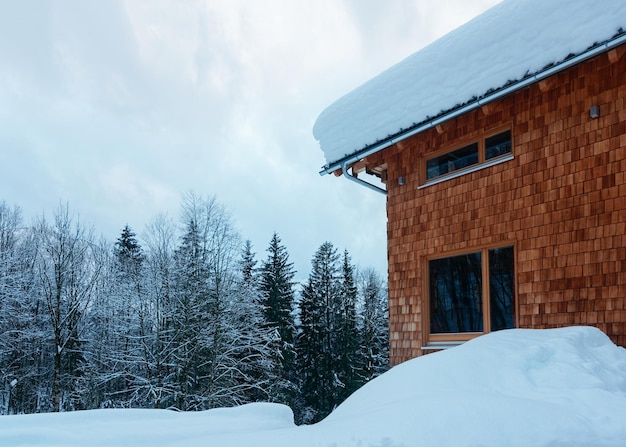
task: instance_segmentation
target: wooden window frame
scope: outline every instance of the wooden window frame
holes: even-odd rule
[[[479,134],[473,138],[462,141],[462,143],[437,151],[431,155],[422,159],[420,171],[423,180],[421,184],[420,188],[439,183],[448,179],[455,178],[514,158],[514,137],[511,124],[508,124]],[[439,175],[428,179],[428,173],[427,166],[429,161],[446,155],[469,146],[473,144],[478,144],[478,160],[475,164]],[[511,151],[489,159],[486,158],[486,139],[508,131],[510,132],[511,142]]]
[[[470,249],[457,250],[431,256],[424,257],[423,268],[423,295],[422,306],[424,310],[423,317],[423,339],[425,343],[424,349],[437,349],[462,343],[491,332],[490,292],[489,251],[500,248],[513,247],[513,297],[514,303],[513,307],[515,326],[517,329],[519,322],[519,306],[517,296],[517,277],[516,273],[517,263],[517,252],[515,243],[511,240],[503,243],[476,246]],[[483,321],[483,332],[443,333],[431,334],[430,327],[430,277],[429,264],[431,260],[442,259],[469,254],[481,252],[482,303]]]

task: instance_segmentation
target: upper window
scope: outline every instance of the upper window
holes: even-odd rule
[[[509,129],[507,131],[485,138],[485,159],[487,160],[506,154],[510,153],[512,149],[511,140],[511,133]]]
[[[478,163],[478,143],[474,143],[464,147],[445,154],[427,161],[427,178],[429,179],[455,171]]]
[[[433,179],[452,173],[456,171],[460,171],[510,153],[512,152],[512,146],[511,131],[507,130],[497,134],[488,136],[479,141],[429,159],[426,162],[426,181]]]
[[[431,259],[428,264],[428,273],[430,340],[436,341],[439,334],[457,334],[457,336],[445,336],[445,341],[454,339],[461,341],[470,338],[469,334],[474,334],[515,327],[514,296],[514,258],[513,246],[480,250],[476,252],[438,259]]]

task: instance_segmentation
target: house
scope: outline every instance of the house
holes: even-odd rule
[[[317,119],[313,130],[328,161],[320,173],[341,176],[386,195],[387,218],[390,339],[391,364],[396,364],[427,352],[452,346],[486,332],[507,328],[546,328],[586,324],[600,328],[621,346],[626,346],[626,4],[623,0],[570,0],[561,2],[540,0],[506,0],[416,53],[330,105]]]

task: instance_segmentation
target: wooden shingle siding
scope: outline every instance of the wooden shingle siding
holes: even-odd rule
[[[626,346],[626,57],[622,46],[541,82],[405,140],[368,158],[367,163],[373,166],[387,164],[387,195],[391,363],[396,364],[421,354],[425,336],[422,322],[426,263],[427,257],[509,242],[515,246],[517,322],[519,327],[544,328],[572,325],[593,325],[603,330],[619,345]],[[514,159],[496,165],[424,187],[424,160],[433,154],[479,140],[484,134],[499,128],[511,128]],[[599,118],[590,118],[590,107],[599,106]],[[404,185],[397,183],[400,176],[404,177]]]

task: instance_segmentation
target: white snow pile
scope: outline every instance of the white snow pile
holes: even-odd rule
[[[481,15],[414,54],[338,100],[322,112],[314,125],[313,134],[320,144],[327,162],[331,164],[355,152],[467,102],[485,95],[488,91],[502,87],[564,60],[569,56],[581,54],[595,44],[607,41],[626,29],[626,0],[604,0],[593,2],[586,0],[504,0]]]
[[[192,413],[179,413],[162,410],[106,410],[0,417],[0,446],[77,446],[139,446],[300,447],[304,446],[365,447],[446,447],[481,446],[626,447],[626,350],[616,346],[599,329],[584,327],[546,330],[515,329],[488,334],[456,348],[418,358],[398,366],[360,389],[323,421],[315,425],[295,427],[290,408],[275,404],[253,404],[235,408]]]

